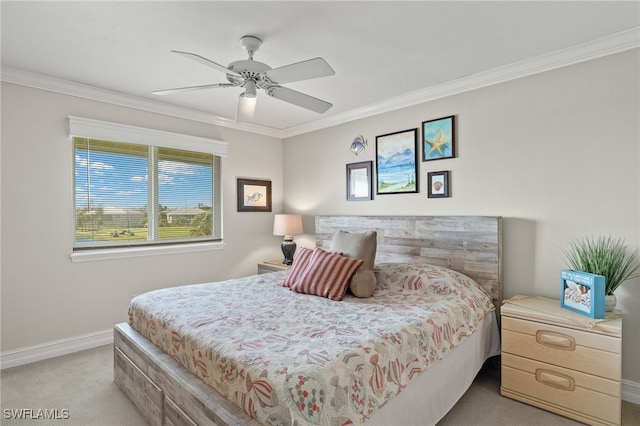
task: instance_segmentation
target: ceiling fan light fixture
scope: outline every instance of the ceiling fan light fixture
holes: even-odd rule
[[[244,92],[240,94],[236,114],[236,122],[242,122],[254,120],[253,119],[256,107],[256,101],[255,92],[253,97],[249,97]]]

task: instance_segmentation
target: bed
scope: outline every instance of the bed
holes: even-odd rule
[[[275,424],[354,424],[377,425],[404,424],[435,424],[460,399],[487,358],[500,353],[496,311],[501,301],[501,217],[438,216],[317,216],[315,220],[316,249],[308,257],[327,255],[334,246],[338,235],[375,232],[376,238],[374,266],[378,283],[372,297],[356,297],[349,293],[337,301],[282,286],[294,271],[265,274],[226,281],[158,290],[133,298],[128,323],[117,324],[114,330],[114,378],[119,387],[131,399],[150,424],[244,425]],[[483,289],[479,295],[476,283]]]

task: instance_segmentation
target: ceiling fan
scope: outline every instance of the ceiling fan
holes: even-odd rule
[[[168,95],[179,92],[216,88],[241,87],[246,90],[240,94],[236,115],[236,122],[251,121],[255,112],[256,100],[256,88],[263,89],[268,95],[281,100],[318,113],[323,113],[332,107],[331,103],[282,86],[282,84],[333,75],[334,71],[323,58],[319,57],[287,65],[273,69],[266,64],[253,60],[253,55],[259,48],[262,42],[259,38],[252,36],[244,36],[240,40],[243,47],[248,54],[248,59],[235,61],[226,67],[194,53],[175,50],[171,51],[225,73],[228,82],[154,91],[155,95]]]

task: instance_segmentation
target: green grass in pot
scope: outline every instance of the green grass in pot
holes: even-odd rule
[[[596,238],[587,238],[572,241],[568,250],[563,252],[571,269],[605,276],[606,280],[605,295],[612,295],[622,282],[639,276],[640,264],[638,260],[639,252],[637,248],[633,251],[629,250],[623,239],[614,240],[611,236],[607,237],[600,237]]]

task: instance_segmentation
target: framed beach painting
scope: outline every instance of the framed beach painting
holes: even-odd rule
[[[376,137],[376,176],[377,194],[417,193],[418,191],[417,136],[418,128],[407,130],[379,136]]]
[[[455,116],[450,116],[422,122],[422,140],[423,145],[422,149],[423,155],[422,161],[426,161],[443,159],[455,157]]]
[[[237,178],[237,212],[272,212],[272,207],[271,181],[265,180],[261,180]]]

